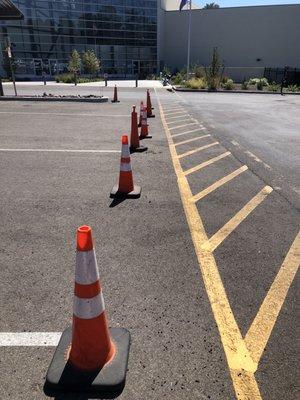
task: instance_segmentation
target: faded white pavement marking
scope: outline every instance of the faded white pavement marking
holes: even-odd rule
[[[63,153],[119,153],[122,151],[118,150],[86,150],[66,149],[16,149],[2,148],[4,149],[0,149],[0,152],[44,152]]]
[[[53,347],[57,346],[61,336],[62,332],[0,332],[0,347],[40,347],[53,346]]]

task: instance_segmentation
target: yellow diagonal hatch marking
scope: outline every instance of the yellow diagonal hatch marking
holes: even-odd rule
[[[207,250],[214,251],[239,225],[241,223],[245,220],[252,211],[257,208],[273,190],[270,186],[265,186],[262,190],[245,205],[233,218],[229,221],[216,233],[205,243],[202,246],[202,248]]]
[[[296,237],[273,283],[270,288],[268,293],[260,308],[258,313],[245,337],[245,342],[255,362],[258,363],[262,355],[277,319],[286,297],[289,289],[294,279],[299,267],[300,261],[300,231]]]
[[[167,126],[159,98],[158,100],[159,106],[163,124],[166,134],[174,167],[178,180],[181,197],[195,250],[206,289],[213,312],[220,334],[232,378],[237,399],[242,400],[262,400],[254,375],[258,365],[252,359],[243,339],[233,314],[212,252],[202,250],[201,245],[208,240],[202,221],[195,204],[191,199],[192,195],[187,179],[184,175],[170,132]]]
[[[186,176],[190,174],[200,170],[230,155],[231,153],[232,152],[228,151],[224,153],[200,164],[185,171],[184,170],[184,175]]]
[[[210,186],[194,196],[193,197],[193,201],[196,202],[220,187],[226,183],[230,181],[248,169],[248,167],[246,166],[242,166],[242,167],[236,170],[230,174],[219,180]]]

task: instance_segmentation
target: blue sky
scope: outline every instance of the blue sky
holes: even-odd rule
[[[262,5],[283,4],[300,4],[300,0],[214,0],[214,2],[218,4],[222,7],[230,7],[247,6]],[[213,0],[196,1],[194,0],[199,6],[202,6],[213,1]]]

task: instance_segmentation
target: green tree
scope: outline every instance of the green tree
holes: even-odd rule
[[[79,53],[76,51],[78,50],[73,50],[71,54],[71,55],[68,66],[68,71],[73,74],[74,78],[75,86],[77,83],[77,76],[81,69],[81,59]]]
[[[217,4],[213,2],[212,3],[208,3],[202,8],[205,9],[216,9],[221,7]]]
[[[89,50],[84,53],[83,52],[82,59],[83,67],[86,73],[90,74],[91,77],[99,71],[101,67],[100,61],[92,50]]]

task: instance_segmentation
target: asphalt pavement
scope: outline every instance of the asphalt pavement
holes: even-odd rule
[[[291,103],[300,104],[298,99],[284,96],[282,109],[274,96],[253,96],[177,94],[161,89],[151,91],[156,118],[148,120],[153,139],[147,140],[148,152],[131,155],[135,183],[142,186],[142,198],[115,203],[108,197],[118,178],[121,134],[130,133],[130,113],[132,105],[145,99],[145,89],[120,88],[120,103],[91,104],[20,102],[0,102],[1,228],[0,333],[35,332],[60,332],[70,324],[72,313],[75,255],[75,233],[78,226],[88,224],[92,227],[106,306],[110,326],[125,326],[133,334],[126,387],[119,399],[189,399],[294,400],[299,394],[297,327],[297,293],[299,278],[294,278],[299,248],[298,241],[292,246],[299,230],[297,166],[295,143],[299,145],[299,120]],[[45,399],[42,386],[55,347],[29,346],[0,346],[0,399]],[[234,360],[244,354],[251,357],[245,370],[238,370],[243,363]],[[266,111],[261,121],[257,114],[278,105],[269,122]],[[279,276],[283,262],[292,247],[293,257],[287,259],[283,277]],[[99,88],[76,88],[83,94],[94,94]],[[294,141],[282,140],[279,129],[272,136],[273,128],[280,124],[283,135]],[[270,290],[275,281],[279,286],[275,299]],[[249,349],[242,352],[236,345],[236,338]],[[241,127],[245,108],[248,115],[248,123]],[[39,89],[27,85],[25,90],[36,94]],[[111,88],[102,88],[103,93],[112,97]],[[73,88],[66,88],[59,93],[73,93]],[[267,313],[260,307],[265,300]],[[277,144],[270,146],[269,137]],[[259,157],[259,162],[246,151]],[[251,363],[258,368],[247,369]]]

